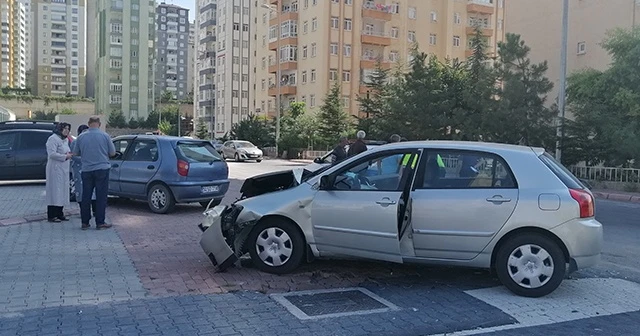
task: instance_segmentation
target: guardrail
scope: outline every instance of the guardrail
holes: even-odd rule
[[[604,167],[574,166],[569,167],[569,169],[575,176],[581,179],[596,181],[612,182],[633,183],[640,183],[640,169],[630,168]]]

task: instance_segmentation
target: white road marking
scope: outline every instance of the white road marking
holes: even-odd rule
[[[499,309],[516,319],[519,323],[495,327],[460,331],[446,334],[450,336],[457,335],[471,335],[481,333],[557,323],[600,316],[604,316],[629,312],[640,310],[640,284],[622,279],[605,278],[574,279],[565,279],[556,291],[542,298],[529,298],[517,296],[509,291],[503,286],[466,291],[466,293],[482,301]]]

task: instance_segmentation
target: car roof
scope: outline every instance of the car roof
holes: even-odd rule
[[[29,120],[14,120],[10,121],[6,121],[0,122],[0,130],[19,129],[26,129],[31,130],[35,129],[46,130],[53,130],[58,123],[59,122],[53,121]]]
[[[114,140],[127,139],[153,140],[173,142],[179,142],[177,141],[188,142],[209,142],[209,140],[187,138],[174,136],[158,135],[153,135],[140,134],[136,135],[123,135],[115,137]]]
[[[426,147],[442,149],[474,150],[483,151],[488,151],[504,153],[508,152],[531,153],[532,151],[540,154],[544,152],[543,148],[506,144],[486,142],[468,141],[458,141],[436,140],[429,140],[425,141],[409,141],[392,143],[381,146],[375,146],[370,150],[377,151],[398,148],[422,148]]]

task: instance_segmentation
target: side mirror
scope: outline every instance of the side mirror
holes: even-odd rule
[[[314,159],[313,162],[319,164],[320,164],[324,163],[321,157],[318,157]]]
[[[319,189],[322,190],[331,190],[333,187],[334,183],[334,179],[329,175],[325,175],[320,178],[320,182]]]

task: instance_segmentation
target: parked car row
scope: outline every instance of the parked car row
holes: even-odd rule
[[[547,295],[558,287],[567,273],[594,265],[599,261],[603,239],[603,227],[595,218],[595,200],[589,189],[542,148],[472,142],[425,141],[421,142],[404,142],[375,147],[335,165],[328,164],[256,176],[245,181],[241,189],[242,198],[230,205],[214,207],[205,213],[200,244],[219,272],[231,266],[241,255],[248,254],[258,270],[276,274],[292,272],[303,262],[321,257],[340,256],[363,258],[392,262],[474,267],[492,269],[507,288],[518,295],[536,297]]]

